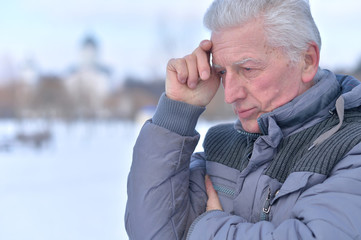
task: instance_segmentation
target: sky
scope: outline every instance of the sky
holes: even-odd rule
[[[212,0],[184,0],[180,1],[158,0],[149,1],[141,0],[13,0],[5,0],[0,3],[0,75],[10,74],[18,69],[26,60],[32,60],[39,71],[44,74],[63,74],[72,66],[76,65],[79,58],[79,51],[82,40],[88,35],[94,36],[99,44],[100,52],[99,57],[101,62],[113,70],[113,75],[120,79],[130,76],[146,79],[164,76],[166,64],[169,58],[176,57],[182,57],[192,51],[202,39],[209,38],[210,34],[203,26],[202,17]],[[312,13],[321,33],[323,43],[321,53],[321,66],[325,68],[334,69],[342,68],[351,71],[361,59],[361,1],[351,0],[310,0]]]

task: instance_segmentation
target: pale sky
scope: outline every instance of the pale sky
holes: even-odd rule
[[[100,57],[102,62],[112,68],[114,74],[120,78],[129,75],[134,75],[144,79],[151,77],[164,75],[166,61],[172,57],[182,57],[194,49],[202,39],[210,37],[208,33],[203,26],[202,19],[204,13],[212,0],[184,0],[180,1],[158,0],[149,1],[139,0],[3,0],[0,7],[0,71],[6,71],[11,68],[17,69],[26,59],[33,59],[41,72],[61,74],[78,61],[78,52],[81,41],[88,32],[95,35],[100,45]],[[321,66],[327,68],[341,68],[352,69],[361,59],[361,1],[351,0],[310,0],[312,12],[321,34],[323,44],[321,52]]]

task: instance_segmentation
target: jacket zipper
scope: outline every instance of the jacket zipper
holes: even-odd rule
[[[213,184],[214,189],[218,192],[221,193],[222,193],[229,196],[233,198],[235,194],[235,191],[227,187],[219,185]]]
[[[260,218],[261,221],[269,221],[269,215],[271,208],[271,202],[272,198],[271,189],[269,186],[268,190],[268,193],[263,207],[262,210]]]

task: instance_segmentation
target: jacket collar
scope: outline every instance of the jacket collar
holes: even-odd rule
[[[282,137],[287,136],[295,131],[299,131],[315,124],[316,123],[321,121],[330,116],[329,111],[334,109],[336,99],[341,93],[341,86],[335,74],[327,70],[318,69],[319,70],[314,79],[315,83],[311,88],[301,95],[297,97],[290,102],[278,108],[271,112],[263,114],[259,117],[258,122],[263,136],[264,135],[268,135],[269,141],[274,143],[270,145],[277,145],[279,141]],[[237,120],[235,127],[238,131],[242,132],[243,130],[239,120]]]
[[[314,80],[315,82],[314,86],[312,87],[304,93],[294,99],[290,102],[278,108],[271,112],[261,115],[258,121],[261,130],[263,134],[267,135],[270,130],[270,122],[274,121],[282,131],[284,136],[286,136],[298,129],[302,127],[307,127],[308,123],[312,125],[324,119],[329,116],[328,112],[334,108],[336,99],[340,94],[340,85],[337,80],[335,75],[329,71],[320,69],[317,74]]]

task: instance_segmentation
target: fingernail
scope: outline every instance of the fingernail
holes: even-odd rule
[[[184,79],[179,73],[178,75],[178,79],[181,83],[185,83],[186,81],[185,77]]]
[[[207,42],[207,40],[202,40],[200,43],[201,46],[205,45]]]
[[[203,80],[207,80],[209,78],[209,74],[208,71],[204,71],[201,73],[201,77]]]
[[[209,44],[210,40],[206,40],[208,39],[201,41],[200,45],[204,46],[208,44]]]
[[[196,88],[196,83],[193,83],[193,82],[189,84],[189,87],[192,89]]]

